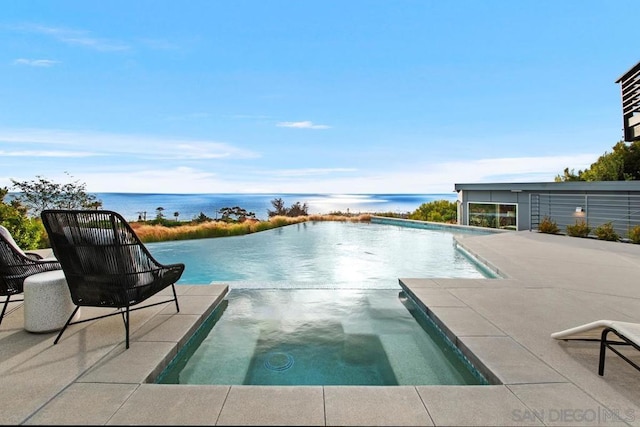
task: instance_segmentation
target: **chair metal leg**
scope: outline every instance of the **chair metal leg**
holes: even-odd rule
[[[126,309],[125,331],[126,333],[126,349],[130,348],[129,347],[129,315],[130,311],[129,310],[129,306],[127,306]]]
[[[122,307],[119,308],[114,312],[107,314],[80,320],[73,322],[71,321],[80,307],[78,305],[63,328],[58,335],[54,343],[55,345],[62,335],[67,326],[80,323],[83,323],[116,315],[121,315],[125,326],[126,340],[126,348],[129,348],[130,341],[129,337],[130,329],[130,311],[138,310],[175,301],[177,310],[179,311],[178,303],[176,293],[174,287],[174,299],[169,299],[162,301],[138,307],[131,308],[130,306]]]
[[[0,324],[1,324],[5,314],[10,298],[10,295],[7,295],[3,307],[2,312],[0,315]]]
[[[0,315],[0,324],[1,324],[7,309],[10,302],[20,302],[25,300],[23,299],[15,299],[11,301],[10,300],[10,299],[12,295],[7,295],[6,299],[3,305],[2,311]]]
[[[176,311],[178,312],[180,311],[178,303],[178,301],[175,288],[175,284],[170,285],[172,286],[173,293],[176,307]]]
[[[611,328],[606,328],[602,330],[600,344],[599,365],[598,374],[603,377],[605,361],[605,356],[607,345],[607,341],[606,341],[608,333],[611,331]]]
[[[57,344],[57,343],[66,329],[69,325],[76,314],[80,307],[81,306],[76,306],[76,307],[67,321],[64,326],[61,330],[58,335],[54,341],[54,345]]]
[[[601,336],[599,363],[599,375],[603,376],[604,371],[606,347],[608,348],[617,355],[637,370],[640,371],[640,365],[635,362],[618,350],[615,346],[631,346],[640,352],[640,345],[632,341],[619,332],[612,328],[605,328],[602,333]],[[623,341],[607,341],[607,335],[611,332]]]

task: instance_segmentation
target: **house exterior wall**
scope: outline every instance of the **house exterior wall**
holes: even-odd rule
[[[602,181],[598,182],[558,182],[536,183],[497,183],[475,184],[455,184],[455,190],[458,194],[458,225],[470,225],[469,205],[476,203],[505,204],[516,204],[516,230],[531,230],[531,201],[532,195],[551,195],[556,203],[565,205],[565,212],[559,209],[555,212],[561,216],[556,219],[564,224],[576,221],[575,208],[582,205],[582,197],[575,197],[583,194],[585,201],[591,196],[600,195],[626,197],[638,199],[640,195],[640,181]]]

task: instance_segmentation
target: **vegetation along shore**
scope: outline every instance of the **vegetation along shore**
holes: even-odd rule
[[[339,221],[368,222],[373,215],[452,223],[456,223],[456,203],[448,200],[438,200],[422,204],[412,213],[402,214],[387,212],[376,212],[352,214],[348,212],[330,212],[326,214],[309,214],[306,203],[296,202],[287,207],[281,198],[276,198],[271,201],[273,209],[268,211],[268,219],[264,220],[257,219],[255,214],[239,206],[221,208],[217,211],[218,217],[214,220],[201,212],[199,216],[189,221],[177,221],[178,215],[173,213],[174,220],[167,216],[163,207],[158,207],[154,219],[139,218],[129,223],[143,242],[153,242],[234,236],[263,231],[292,224],[308,221]],[[87,193],[85,184],[77,181],[61,184],[39,176],[33,181],[11,181],[19,194],[10,200],[5,200],[9,192],[9,188],[0,188],[0,224],[8,229],[20,247],[26,250],[48,248],[49,244],[44,228],[40,220],[40,213],[45,209],[102,209],[102,202],[93,195]]]

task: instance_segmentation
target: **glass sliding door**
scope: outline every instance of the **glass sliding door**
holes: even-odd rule
[[[468,207],[469,216],[468,221],[468,225],[481,227],[517,230],[517,204],[504,204],[473,202],[469,202]]]

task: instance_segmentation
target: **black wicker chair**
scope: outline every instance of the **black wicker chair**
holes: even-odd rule
[[[129,312],[173,301],[179,313],[179,307],[174,284],[180,279],[185,267],[183,263],[164,265],[156,261],[123,217],[116,212],[104,210],[44,210],[41,216],[53,250],[62,267],[76,308],[53,343],[57,343],[67,326],[114,315],[121,314],[125,325],[126,341],[126,348],[129,348]],[[115,312],[104,315],[71,322],[80,306],[117,308]],[[172,286],[173,298],[133,308],[169,286]]]
[[[0,225],[0,296],[6,296],[5,300],[2,306],[2,310],[0,316],[0,325],[3,319],[10,302],[20,302],[24,299],[15,299],[11,300],[11,297],[22,293],[23,291],[24,280],[29,276],[38,273],[61,269],[59,262],[55,260],[44,259],[39,255],[35,253],[24,252],[16,243],[9,231],[4,227]]]

